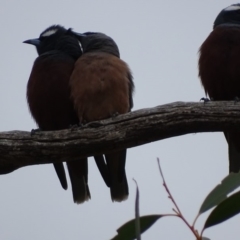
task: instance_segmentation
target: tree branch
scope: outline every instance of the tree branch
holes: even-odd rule
[[[142,109],[110,119],[92,123],[80,128],[49,132],[37,132],[32,137],[30,132],[20,131],[0,132],[0,169],[0,173],[7,173],[17,168],[29,165],[51,163],[62,162],[69,159],[74,160],[80,159],[80,157],[90,156],[119,149],[135,147],[141,145],[155,141],[190,133],[203,132],[212,132],[228,130],[240,130],[240,102],[222,102],[192,103],[176,102],[169,104],[163,105],[152,108]]]

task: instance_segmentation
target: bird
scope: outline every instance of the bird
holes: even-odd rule
[[[71,96],[69,81],[75,65],[76,60],[82,55],[81,45],[77,37],[73,33],[72,29],[66,29],[60,25],[52,25],[43,31],[38,38],[26,40],[24,43],[34,45],[39,55],[34,62],[27,85],[27,101],[31,114],[41,131],[51,131],[69,128],[69,126],[78,124],[79,120],[72,101]],[[73,198],[74,202],[78,204],[90,199],[91,197],[88,185],[88,167],[87,158],[83,158],[78,161],[71,161],[71,159],[66,159],[69,174],[72,186]],[[54,163],[55,169],[63,189],[67,189],[67,182],[64,167],[62,163]]]
[[[120,55],[118,47],[114,40],[110,37],[103,33],[97,32],[88,32],[81,34],[75,33],[81,43],[83,54],[76,62],[70,81],[71,97],[80,123],[87,123],[108,118],[114,117],[119,114],[130,112],[133,106],[133,99],[134,85],[132,73],[127,63],[120,59]],[[117,150],[111,149],[111,151],[103,155],[95,156],[95,160],[106,183],[110,190],[112,201],[120,202],[127,199],[129,192],[125,169],[126,155],[127,149]],[[103,161],[106,163],[107,167],[104,166]]]
[[[217,16],[214,22],[212,31],[202,44],[199,50],[199,59],[198,63],[199,69],[199,76],[206,94],[212,99],[218,101],[228,101],[238,100],[240,97],[240,4],[233,4],[223,9]],[[228,144],[229,166],[229,172],[239,172],[240,168],[240,131],[225,131],[224,134]]]

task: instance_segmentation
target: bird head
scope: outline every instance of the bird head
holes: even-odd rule
[[[52,25],[46,29],[40,34],[39,38],[30,39],[23,42],[24,43],[30,44],[35,46],[39,55],[40,55],[47,52],[55,50],[62,51],[68,54],[69,54],[75,58],[78,58],[82,53],[81,46],[80,46],[78,38],[73,34],[71,29],[66,30],[63,26],[57,25]]]
[[[214,28],[220,25],[233,25],[237,26],[238,24],[240,27],[240,4],[235,4],[228,6],[229,7],[223,9],[218,15],[214,22],[214,24],[213,28]]]
[[[104,52],[115,55],[116,57],[120,57],[120,55],[118,47],[114,40],[110,37],[102,33],[96,32],[87,32],[82,34],[80,33],[73,32],[76,36],[80,42],[82,46],[83,53],[92,52]]]

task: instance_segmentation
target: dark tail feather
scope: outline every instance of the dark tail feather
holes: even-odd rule
[[[99,156],[94,156],[95,161],[100,172],[103,179],[104,179],[105,183],[109,188],[110,186],[109,171],[103,155],[97,155]]]
[[[112,201],[115,201],[120,202],[126,200],[128,197],[128,185],[125,170],[126,153],[126,149],[124,150],[118,151],[113,153],[105,154],[105,156],[107,164],[109,170],[110,184],[111,193]]]
[[[67,164],[70,178],[72,186],[73,199],[75,203],[79,204],[90,199],[91,198],[89,189],[88,184],[88,165],[87,158],[82,158],[84,159],[80,159],[77,161],[68,161]]]
[[[239,172],[240,168],[240,132],[224,132],[226,138],[228,143],[229,159],[229,172],[235,172],[235,173]]]
[[[64,167],[63,163],[55,163],[53,164],[58,177],[63,188],[64,189],[66,190],[68,188],[66,176]]]

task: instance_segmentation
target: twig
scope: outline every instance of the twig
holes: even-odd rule
[[[194,220],[192,226],[194,228],[196,222],[200,214],[197,214],[197,215]]]
[[[196,230],[190,225],[182,214],[179,207],[178,206],[173,197],[166,183],[162,170],[160,165],[160,161],[158,157],[157,160],[160,173],[161,176],[163,181],[163,185],[165,189],[168,194],[168,198],[172,201],[176,209],[173,209],[173,211],[177,214],[175,215],[182,219],[198,240],[201,240],[201,238]]]

